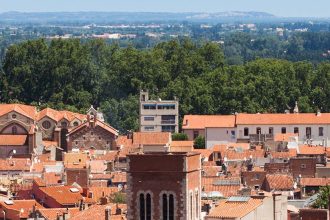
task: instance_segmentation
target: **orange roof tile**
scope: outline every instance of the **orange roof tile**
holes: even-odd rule
[[[31,161],[30,159],[12,158],[10,159],[0,159],[0,170],[3,171],[18,171],[16,170],[23,171],[30,171]]]
[[[118,136],[118,130],[117,130],[111,126],[107,124],[96,119],[95,120],[95,127],[100,127],[116,136]],[[71,130],[68,135],[70,135],[86,127],[89,127],[90,125],[91,124],[87,121],[83,123]]]
[[[82,114],[72,112],[64,110],[62,111],[58,111],[51,108],[46,108],[37,113],[37,120],[40,120],[46,116],[53,120],[57,122],[63,119],[65,119],[70,122],[74,120],[76,118],[82,121],[87,118],[87,116]]]
[[[204,174],[204,176],[212,176],[214,177],[218,175],[218,174],[222,169],[222,167],[220,166],[204,166],[203,165],[202,170]]]
[[[79,208],[68,208],[70,209],[64,208],[39,208],[38,210],[42,216],[48,220],[58,220],[58,215],[61,215],[62,217],[63,213],[64,213],[68,212],[70,216],[73,216],[79,213]]]
[[[89,187],[83,192],[87,191],[86,192],[84,195],[87,197],[89,197],[89,194],[92,193],[94,201],[98,202],[102,197],[108,197],[112,195],[113,193],[118,192],[118,187]]]
[[[26,105],[20,104],[0,104],[0,116],[4,115],[10,112],[14,111],[31,119],[35,120],[35,119],[37,112],[35,107],[33,106]]]
[[[300,145],[299,148],[299,152],[296,154],[303,155],[301,154],[306,155],[321,155],[326,154],[326,148],[322,146],[312,146],[304,145]]]
[[[48,187],[40,187],[39,189],[44,192],[47,196],[51,197],[59,203],[59,204],[64,205],[78,204],[82,199],[84,197],[79,193],[81,192],[72,192],[71,193],[70,188],[75,188],[71,186],[50,186]]]
[[[65,153],[64,156],[63,162],[65,167],[68,168],[82,168],[86,167],[86,164],[88,160],[88,158],[87,154],[83,153],[77,153],[71,152],[73,153]]]
[[[278,141],[289,142],[292,138],[293,137],[297,137],[298,135],[299,134],[289,133],[284,134],[280,133],[278,133],[274,135],[274,141]]]
[[[224,197],[228,197],[230,196],[237,195],[238,190],[241,188],[240,179],[239,177],[212,177],[208,176],[210,177],[202,177],[202,181],[201,184],[203,192],[208,192],[217,191],[221,193]],[[218,184],[219,181],[228,182],[223,184]],[[228,181],[232,181],[232,184],[229,184]]]
[[[297,155],[297,150],[295,149],[289,149],[289,151],[285,152],[277,152],[271,151],[270,153],[273,159],[274,158],[287,158],[296,157]]]
[[[330,185],[330,178],[301,178],[300,183],[303,186],[323,186]]]
[[[112,180],[110,180],[114,183],[126,183],[127,179],[126,181],[126,172],[115,172],[111,173],[112,175]]]
[[[42,207],[37,201],[33,200],[12,200],[14,204],[10,205],[6,204],[4,201],[0,201],[0,202],[2,209],[5,209],[7,213],[11,211],[7,211],[9,210],[18,211],[19,213],[19,217],[23,219],[24,219],[28,218],[30,213],[33,209],[33,206],[36,206],[36,208],[40,208]]]
[[[102,205],[94,205],[83,211],[82,211],[75,215],[70,218],[70,220],[88,220],[105,219],[105,209],[108,207],[112,208],[111,209],[111,220],[126,220],[126,218],[124,214],[120,215],[114,215],[117,213],[115,213],[117,205],[109,203],[110,204]],[[122,209],[124,213],[127,209],[127,208],[126,204],[118,204],[118,208]]]
[[[171,133],[169,132],[134,132],[133,135],[133,145],[165,145],[169,143],[170,143],[171,137]]]
[[[231,128],[235,127],[235,115],[185,115],[183,120],[183,124],[182,129],[204,129],[207,127],[211,127],[209,128],[216,127],[214,128],[222,127]]]
[[[261,125],[273,125],[277,124],[284,125],[293,124],[291,125],[306,124],[330,124],[330,113],[322,113],[321,115],[317,116],[316,114],[312,113],[287,114],[253,114],[239,113],[236,117],[236,124],[239,125],[252,125],[256,124]]]
[[[194,152],[196,152],[200,153],[202,158],[209,158],[212,154],[213,153],[212,150],[208,149],[193,149]]]
[[[118,151],[107,151],[106,154],[100,155],[94,159],[97,160],[112,161],[114,161],[115,160],[118,153]]]
[[[0,146],[21,146],[27,144],[26,142],[27,138],[27,135],[0,135]]]
[[[241,218],[245,216],[262,204],[262,199],[255,199],[251,198],[246,202],[231,202],[227,200],[222,200],[218,206],[211,210],[210,214],[206,217],[215,218],[226,218],[230,219],[235,218]]]
[[[268,183],[271,190],[275,189],[276,190],[292,190],[294,184],[293,177],[288,175],[289,174],[267,174],[266,176],[266,180]]]

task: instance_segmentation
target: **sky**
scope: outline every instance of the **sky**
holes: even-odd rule
[[[256,11],[267,12],[278,16],[291,17],[330,17],[330,0],[115,0],[32,0],[0,0],[0,12],[12,11],[33,12],[52,12],[63,11],[67,12],[80,11],[114,11],[137,12],[212,12],[235,11]]]

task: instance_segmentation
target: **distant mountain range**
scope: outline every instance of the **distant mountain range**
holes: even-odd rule
[[[90,23],[99,23],[140,22],[152,22],[181,21],[204,22],[257,22],[280,21],[305,21],[312,18],[289,18],[279,17],[268,13],[251,11],[250,12],[236,11],[227,11],[229,12],[205,13],[192,12],[180,13],[154,12],[27,12],[8,12],[0,13],[0,23],[32,23],[45,24],[68,23],[79,23],[83,24]],[[320,20],[320,18],[314,18],[311,20]]]

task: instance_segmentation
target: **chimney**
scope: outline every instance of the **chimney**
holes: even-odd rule
[[[317,110],[316,116],[321,116],[321,111],[322,110],[318,109]]]
[[[109,206],[108,205],[105,209],[105,220],[110,220],[111,218],[111,207]]]

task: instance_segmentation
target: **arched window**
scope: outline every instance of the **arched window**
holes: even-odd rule
[[[78,126],[79,124],[76,120],[73,124],[73,126]]]
[[[141,193],[140,196],[139,200],[140,210],[140,220],[145,220],[145,198],[143,193]]]
[[[163,220],[168,220],[168,206],[167,195],[165,194],[163,194],[162,202],[163,208]]]
[[[169,220],[174,220],[174,197],[171,193],[169,196]]]
[[[17,128],[18,127],[14,126],[12,128],[12,134],[15,135],[17,134]]]
[[[146,220],[151,220],[151,195],[148,193],[146,196]]]

